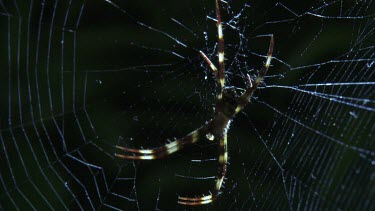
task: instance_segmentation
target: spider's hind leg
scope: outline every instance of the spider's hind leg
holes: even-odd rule
[[[224,134],[224,136],[219,142],[219,154],[218,163],[219,161],[218,176],[215,185],[211,194],[201,197],[179,197],[178,199],[178,203],[184,205],[195,205],[208,204],[214,201],[217,196],[218,195],[223,183],[226,174],[227,168],[228,157],[227,150],[227,134]]]
[[[138,160],[152,160],[161,158],[178,151],[187,145],[192,144],[198,141],[201,128],[192,132],[188,135],[182,138],[176,140],[161,147],[152,149],[136,149],[128,148],[120,146],[116,146],[116,148],[125,152],[129,153],[133,153],[133,155],[123,154],[117,154],[116,152],[115,156],[121,158],[125,159]]]

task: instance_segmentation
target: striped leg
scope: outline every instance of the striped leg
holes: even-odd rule
[[[217,97],[219,100],[222,99],[222,94],[223,88],[225,85],[225,81],[224,68],[225,70],[224,61],[224,44],[223,33],[222,28],[220,11],[219,7],[218,0],[216,0],[216,11],[217,19],[218,39],[218,48],[219,72],[215,65],[211,62],[205,54],[201,51],[200,52],[201,55],[209,66],[210,66],[214,73],[217,81],[218,87],[218,92]]]
[[[219,101],[222,97],[222,92],[223,88],[225,85],[225,77],[224,72],[225,68],[224,61],[224,43],[223,32],[222,27],[220,10],[218,0],[216,0],[216,12],[217,20],[218,40],[218,56],[219,66],[219,70],[217,78],[218,82],[219,80],[219,86],[218,95]]]
[[[219,141],[219,156],[218,160],[219,164],[218,177],[214,188],[212,194],[207,195],[202,197],[179,197],[178,199],[178,203],[184,205],[198,205],[211,203],[217,196],[222,186],[224,178],[226,174],[227,168],[228,155],[227,148],[227,134],[224,134],[224,138]]]
[[[187,145],[195,143],[199,140],[199,135],[202,128],[199,129],[192,132],[188,135],[182,138],[165,145],[165,146],[157,148],[151,149],[134,149],[118,146],[115,147],[125,152],[133,153],[136,155],[116,154],[114,156],[125,159],[138,160],[151,160],[161,158],[168,155],[178,151],[179,150],[183,148]]]
[[[273,35],[270,35],[270,42],[269,49],[266,62],[259,72],[259,73],[257,77],[252,84],[251,79],[249,75],[247,75],[249,85],[245,92],[244,92],[240,98],[240,103],[236,109],[236,113],[237,113],[243,109],[244,107],[249,101],[252,95],[252,94],[263,79],[267,72],[271,62],[274,44],[274,40]]]
[[[216,67],[209,59],[202,51],[199,51],[201,55],[209,66],[210,66],[215,75],[215,77],[217,78],[217,82],[219,86],[220,84],[218,78],[218,71]]]

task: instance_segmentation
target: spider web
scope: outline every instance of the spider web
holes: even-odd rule
[[[177,204],[177,196],[199,196],[209,192],[217,173],[217,145],[204,140],[162,160],[135,162],[114,158],[115,145],[139,148],[148,148],[161,146],[194,130],[212,118],[215,99],[215,80],[212,73],[198,53],[201,49],[217,65],[217,42],[214,1],[124,1],[112,0],[90,1],[32,1],[0,0],[0,88],[0,209],[95,209],[144,210],[187,209]],[[375,125],[375,47],[375,3],[370,0],[346,1],[335,0],[314,2],[288,1],[220,1],[224,31],[227,86],[246,87],[246,72],[254,78],[265,61],[269,43],[269,33],[275,36],[274,58],[264,82],[254,94],[250,104],[234,118],[228,133],[229,164],[224,186],[217,200],[211,205],[202,205],[206,209],[307,209],[326,209],[375,210]]]

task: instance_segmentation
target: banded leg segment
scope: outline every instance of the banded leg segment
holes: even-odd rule
[[[224,136],[219,142],[219,154],[218,163],[219,161],[218,177],[216,181],[215,186],[211,194],[201,197],[179,197],[178,199],[178,203],[184,205],[199,205],[211,203],[217,196],[218,195],[223,183],[226,174],[227,168],[228,157],[227,146],[227,134],[224,134]]]
[[[115,156],[121,158],[125,159],[138,160],[151,160],[158,159],[178,151],[188,145],[195,143],[199,140],[200,130],[201,132],[202,128],[199,129],[192,132],[188,135],[180,139],[174,141],[161,147],[152,149],[135,149],[118,146],[115,147],[125,152],[133,153],[133,155],[121,154],[115,154]]]
[[[205,54],[201,51],[199,51],[201,56],[203,57],[206,62],[210,67],[214,73],[217,80],[217,83],[219,87],[220,83],[218,79],[218,71],[216,67]]]
[[[223,93],[222,92],[222,90],[225,85],[225,77],[224,73],[225,69],[224,58],[224,43],[223,32],[222,27],[220,10],[218,0],[215,1],[216,5],[216,12],[217,20],[218,40],[218,56],[219,68],[218,79],[220,84],[219,89],[219,94]]]
[[[216,0],[216,13],[217,19],[218,39],[218,51],[219,71],[216,67],[201,50],[200,53],[201,55],[209,66],[210,66],[214,73],[217,81],[218,87],[218,91],[217,96],[218,100],[222,100],[222,95],[223,89],[225,85],[225,76],[224,72],[225,68],[224,61],[224,43],[223,32],[222,27],[220,10],[218,0]]]
[[[222,186],[227,170],[228,155],[227,142],[227,135],[225,132],[223,139],[222,138],[219,142],[219,156],[218,163],[219,161],[218,177],[217,179],[215,188],[213,194],[214,192],[215,197],[217,196]]]
[[[245,92],[241,95],[240,99],[240,103],[236,109],[236,113],[240,112],[249,101],[252,95],[252,94],[263,79],[267,72],[269,68],[272,58],[273,49],[274,45],[274,40],[273,35],[270,35],[270,41],[268,53],[266,62],[260,70],[258,75],[256,79],[252,82],[251,83],[251,79],[249,75],[247,75],[248,79],[249,85]]]

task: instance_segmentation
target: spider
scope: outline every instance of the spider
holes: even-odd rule
[[[204,60],[211,68],[216,78],[217,88],[215,111],[213,118],[204,125],[184,137],[178,139],[159,148],[147,149],[133,149],[120,146],[115,147],[127,154],[115,154],[115,156],[123,159],[138,160],[152,160],[162,158],[178,151],[189,145],[191,145],[204,138],[218,143],[218,148],[219,154],[218,161],[219,165],[218,172],[218,176],[215,185],[208,195],[201,197],[178,197],[178,203],[184,205],[198,205],[211,203],[216,199],[222,186],[224,178],[226,174],[228,157],[227,148],[227,131],[231,121],[237,113],[239,113],[248,103],[254,92],[266,74],[271,62],[274,43],[273,35],[270,35],[270,43],[266,62],[260,70],[256,79],[252,81],[248,73],[247,76],[248,86],[242,94],[238,96],[234,88],[225,86],[224,45],[223,32],[222,27],[220,10],[218,0],[215,0],[216,4],[216,10],[218,37],[218,56],[219,70],[202,51],[198,51]]]

